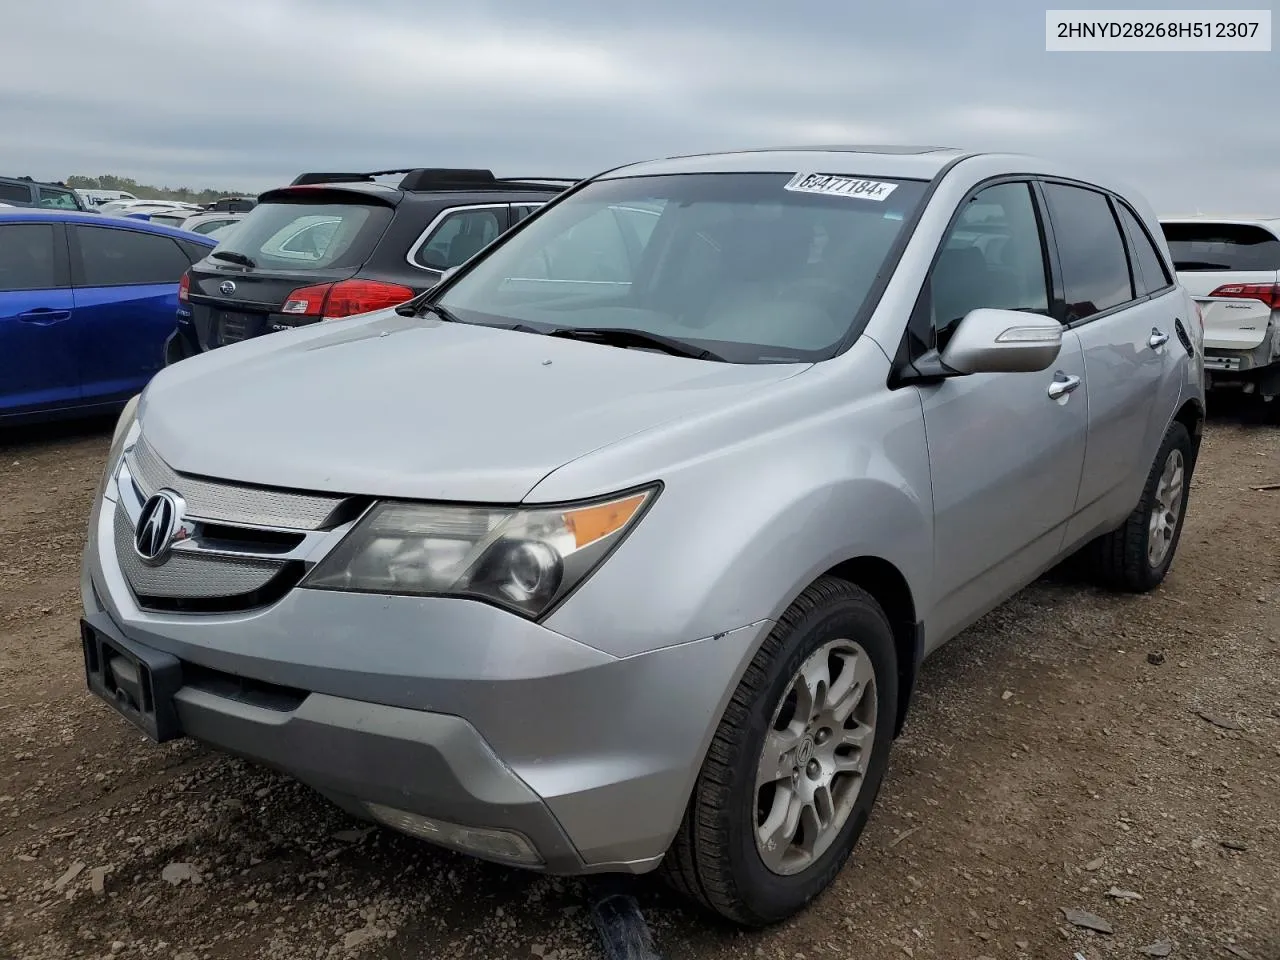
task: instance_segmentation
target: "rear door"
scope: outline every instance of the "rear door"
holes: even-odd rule
[[[81,398],[74,325],[72,321],[73,298],[69,283],[65,229],[61,223],[7,223],[0,223],[0,417],[47,408],[77,405]]]
[[[1042,184],[1056,249],[1060,291],[1055,309],[1066,326],[1078,333],[1083,348],[1088,391],[1089,433],[1075,516],[1066,538],[1071,544],[1134,508],[1155,451],[1152,447],[1157,402],[1172,350],[1181,349],[1169,313],[1175,288],[1166,284],[1164,295],[1153,300],[1137,293],[1124,232],[1111,198],[1106,193],[1076,184],[1050,182]]]
[[[85,400],[103,402],[133,395],[164,365],[164,342],[176,327],[178,281],[191,263],[174,238],[124,227],[76,225],[71,228],[71,272],[74,291],[77,343]]]
[[[200,348],[204,351],[281,329],[319,321],[329,285],[354,277],[372,254],[390,222],[395,208],[387,201],[360,192],[318,188],[293,188],[275,192],[242,218],[220,241],[215,251],[191,267],[189,294],[192,322]]]
[[[1280,281],[1280,239],[1275,232],[1256,224],[1207,221],[1167,221],[1162,226],[1180,282],[1202,305],[1206,349],[1249,351],[1263,344],[1276,307],[1280,305],[1276,284]]]

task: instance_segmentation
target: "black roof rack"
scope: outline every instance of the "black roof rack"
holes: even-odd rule
[[[291,186],[345,183],[372,183],[375,178],[394,175],[404,175],[398,185],[401,190],[410,191],[474,190],[524,184],[536,187],[551,184],[571,185],[579,182],[579,178],[547,177],[495,177],[491,170],[474,168],[399,168],[362,173],[348,172],[314,172],[301,174],[292,181]]]

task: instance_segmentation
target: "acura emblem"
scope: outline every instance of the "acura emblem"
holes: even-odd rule
[[[219,292],[224,296],[231,296],[236,291],[236,284],[230,280],[224,280],[219,286]]]
[[[165,560],[173,543],[186,537],[186,530],[181,519],[185,506],[181,497],[172,490],[165,489],[159,491],[146,501],[139,516],[134,541],[135,552],[145,561],[157,565]]]

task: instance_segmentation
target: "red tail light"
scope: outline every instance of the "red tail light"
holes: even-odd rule
[[[339,282],[330,291],[323,313],[324,319],[334,319],[393,307],[415,297],[415,290],[401,285],[356,279]]]
[[[413,289],[397,284],[357,279],[330,284],[315,285],[297,289],[290,294],[282,309],[283,313],[296,316],[317,316],[323,319],[337,319],[396,306],[416,296]]]
[[[1229,284],[1218,287],[1209,296],[1214,297],[1248,299],[1255,299],[1261,301],[1272,309],[1280,309],[1280,284],[1260,283],[1253,284]]]
[[[180,277],[178,292],[178,300],[181,302],[188,302],[189,298],[189,275],[185,273]]]
[[[322,316],[326,298],[334,284],[321,284],[297,289],[290,293],[283,306],[282,313],[301,316]]]

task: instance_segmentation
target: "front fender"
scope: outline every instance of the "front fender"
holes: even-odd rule
[[[851,398],[846,384],[834,393],[820,380],[801,388],[802,375],[767,408],[742,412],[755,429],[735,442],[686,459],[656,476],[665,486],[651,510],[605,564],[546,621],[549,628],[620,658],[723,633],[761,620],[775,620],[810,582],[840,562],[870,555],[890,562],[903,574],[917,599],[927,597],[932,574],[932,504],[928,457],[919,396],[912,390],[867,389]],[[543,482],[529,499],[560,499],[570,486]],[[685,440],[696,446],[698,430],[691,428]]]

